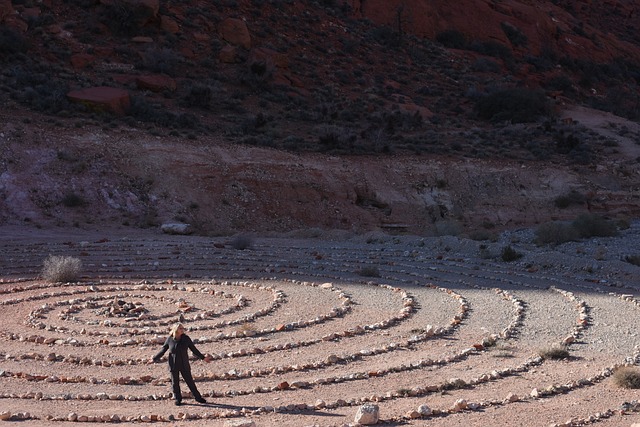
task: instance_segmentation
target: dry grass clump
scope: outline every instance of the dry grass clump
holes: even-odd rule
[[[72,282],[78,280],[82,267],[82,263],[80,259],[68,256],[57,256],[51,255],[43,262],[42,277],[49,282]]]
[[[613,380],[616,385],[622,388],[631,389],[640,389],[640,370],[632,367],[621,367],[614,372],[613,376]]]
[[[539,349],[539,356],[546,360],[561,360],[569,358],[570,354],[566,346],[559,345],[555,345],[550,347]]]

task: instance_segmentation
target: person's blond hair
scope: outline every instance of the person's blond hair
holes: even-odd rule
[[[170,331],[170,335],[174,338],[176,338],[176,336],[177,330],[181,327],[185,327],[181,324],[183,323],[178,323],[174,324]]]

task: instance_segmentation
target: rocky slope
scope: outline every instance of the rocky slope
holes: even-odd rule
[[[199,233],[224,234],[239,232],[281,232],[302,229],[340,229],[359,232],[377,229],[424,234],[447,234],[528,226],[556,219],[569,219],[588,211],[619,218],[632,218],[640,214],[637,134],[640,130],[637,124],[589,110],[579,109],[566,112],[618,142],[597,165],[559,167],[539,162],[502,162],[490,160],[458,159],[447,156],[333,156],[289,153],[271,149],[231,145],[215,139],[186,140],[169,136],[152,136],[132,128],[106,131],[92,126],[81,130],[34,120],[28,126],[11,120],[7,111],[1,133],[3,172],[0,176],[2,222],[12,224],[27,222],[40,225],[92,227],[106,225],[154,227],[166,222],[185,222],[193,224]],[[554,200],[572,193],[584,196],[577,203],[559,209]],[[622,126],[628,126],[627,137],[614,133]]]
[[[638,215],[638,123],[573,105],[591,105],[637,120],[640,111],[636,67],[640,60],[636,40],[635,2],[531,2],[527,1],[387,2],[368,0],[308,2],[273,1],[175,2],[149,0],[2,1],[0,5],[1,116],[0,221],[81,227],[98,225],[155,226],[168,221],[191,222],[200,233],[223,234],[243,231],[276,232],[314,228],[446,234],[525,226],[590,211],[618,218]],[[557,197],[574,195],[569,206],[558,207]],[[75,96],[89,93],[93,100]],[[113,97],[95,102],[106,93]]]

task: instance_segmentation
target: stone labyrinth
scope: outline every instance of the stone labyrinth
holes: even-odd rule
[[[597,242],[598,249],[578,244],[557,250],[535,248],[523,238],[512,242],[526,256],[511,264],[485,255],[505,245],[452,238],[381,237],[344,240],[256,239],[251,249],[236,250],[222,238],[183,237],[154,234],[125,236],[90,234],[40,236],[34,232],[18,239],[4,231],[1,247],[0,325],[0,418],[7,420],[27,420],[29,425],[69,425],[73,423],[149,423],[192,426],[209,425],[304,426],[342,426],[352,424],[360,406],[372,404],[379,408],[379,424],[453,426],[486,425],[629,425],[640,420],[639,392],[618,388],[612,381],[613,370],[622,364],[638,364],[640,323],[638,295],[639,267],[620,261],[619,246],[631,254],[640,254],[640,226],[636,225],[619,237]],[[195,403],[183,382],[184,406],[173,406],[166,363],[147,364],[164,340],[172,323],[182,321],[199,349],[214,356],[212,364],[192,359],[192,372],[207,404]],[[39,278],[42,262],[49,254],[74,256],[83,260],[83,277],[78,283],[51,284]],[[563,361],[540,358],[539,349],[566,344],[572,357]],[[607,249],[599,261],[592,251]]]

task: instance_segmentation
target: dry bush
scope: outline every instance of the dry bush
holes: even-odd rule
[[[243,234],[235,236],[230,243],[233,248],[239,250],[243,250],[252,248],[254,243],[253,238],[248,235]]]
[[[540,116],[551,116],[551,111],[550,104],[543,91],[524,88],[510,88],[495,92],[479,98],[476,102],[476,109],[478,116],[482,119],[498,122],[505,121],[510,121],[514,123],[520,123],[535,122]]]
[[[548,360],[561,360],[569,358],[570,354],[566,346],[560,345],[556,345],[549,347],[540,349],[539,354],[543,359]]]
[[[580,235],[573,225],[569,223],[558,221],[542,224],[535,230],[535,243],[539,245],[550,244],[557,245],[571,241],[575,241],[579,240]]]
[[[506,262],[509,262],[517,260],[523,257],[523,254],[518,252],[509,245],[507,246],[502,248],[501,255],[501,259]]]
[[[630,367],[621,367],[614,372],[613,377],[613,381],[618,387],[630,389],[640,389],[640,370]]]
[[[358,270],[357,274],[364,277],[380,277],[380,272],[377,266],[364,266]]]
[[[51,255],[43,262],[42,277],[49,282],[72,282],[78,280],[82,267],[82,263],[80,259],[68,256],[57,256]]]
[[[618,233],[615,223],[595,214],[580,214],[572,223],[573,227],[577,230],[581,237],[585,238],[596,237],[607,237],[616,236]]]
[[[581,193],[573,190],[568,193],[557,197],[553,202],[556,207],[560,209],[564,209],[574,205],[583,205],[587,202],[587,197]]]
[[[624,260],[629,263],[636,266],[640,266],[640,255],[629,255],[625,257]]]
[[[435,234],[438,236],[458,236],[462,231],[462,226],[457,221],[453,220],[442,220],[444,221],[439,221],[435,223]]]

